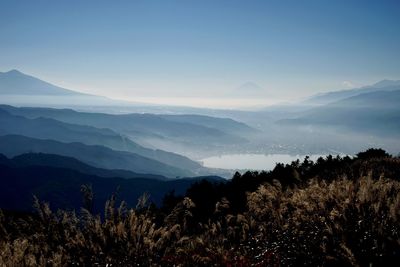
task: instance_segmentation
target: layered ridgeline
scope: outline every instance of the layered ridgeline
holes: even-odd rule
[[[192,151],[212,151],[231,150],[249,142],[248,138],[257,131],[243,123],[238,122],[231,119],[192,115],[178,116],[168,116],[152,114],[137,114],[115,115],[99,113],[79,112],[71,110],[41,109],[36,110],[30,109],[12,110],[8,107],[9,112],[31,118],[46,117],[69,123],[93,126],[100,128],[108,128],[132,138],[138,143],[147,147],[182,153],[192,156],[197,154]],[[59,87],[15,70],[0,74],[0,92],[2,104],[8,104],[20,106],[63,107],[74,107],[84,110],[91,110],[108,106],[108,109],[118,110],[131,108],[136,103],[112,100],[102,97],[80,93],[75,91]]]
[[[376,92],[381,91],[387,91],[400,90],[400,80],[382,80],[372,85],[366,86],[360,88],[356,88],[344,90],[334,91],[331,92],[318,94],[311,97],[302,103],[305,104],[309,104],[320,105],[327,104],[345,99],[346,98],[357,96],[361,94]]]
[[[42,117],[55,119],[63,122],[81,125],[87,125],[100,128],[109,128],[127,136],[139,143],[148,146],[158,148],[160,147],[184,150],[184,148],[205,150],[210,149],[221,149],[248,143],[247,138],[251,135],[259,132],[243,123],[235,121],[231,119],[196,115],[169,115],[147,114],[113,114],[86,112],[80,112],[69,109],[35,108],[18,108],[3,105],[0,108],[14,115],[19,115],[34,119]]]
[[[279,123],[286,125],[299,126],[321,126],[340,127],[337,129],[344,129],[356,132],[376,135],[379,136],[389,136],[398,137],[400,134],[400,85],[380,88],[375,88],[373,92],[371,88],[360,90],[350,91],[345,95],[356,94],[356,95],[345,98],[323,105],[311,109],[301,113],[293,118],[279,121]]]
[[[19,135],[5,135],[0,137],[0,152],[8,156],[14,156],[29,152],[56,154],[75,158],[88,164],[101,168],[127,170],[138,173],[147,174],[155,174],[173,178],[185,176],[195,176],[194,172],[178,168],[141,156],[137,154],[124,151],[117,151],[103,146],[95,145],[87,145],[77,142],[71,143],[67,143],[51,140],[36,139]]]
[[[8,166],[9,167],[21,168],[22,167],[41,166],[45,166],[54,168],[58,168],[71,169],[83,173],[97,176],[107,178],[113,178],[117,177],[129,179],[136,178],[144,178],[162,180],[168,180],[168,178],[160,175],[137,173],[131,171],[120,169],[107,169],[95,167],[78,160],[76,158],[54,154],[41,153],[29,152],[31,153],[19,154],[16,156],[8,158],[2,154],[1,158],[0,163]],[[16,140],[21,140],[25,137],[19,137],[21,138]],[[9,135],[8,138],[12,138]],[[13,141],[9,141],[13,144]],[[24,144],[23,140],[21,144]],[[7,140],[7,136],[5,139]]]
[[[103,210],[105,201],[114,192],[118,192],[119,196],[124,198],[130,205],[135,205],[139,197],[146,192],[151,196],[149,200],[159,205],[164,195],[173,190],[181,195],[193,182],[204,179],[211,181],[219,181],[223,179],[215,176],[187,178],[172,180],[158,175],[146,175],[120,170],[113,170],[97,168],[84,163],[74,158],[51,154],[35,153],[29,153],[10,158],[0,154],[0,181],[2,185],[0,189],[0,209],[19,211],[31,211],[33,195],[52,204],[52,208],[74,209],[78,211],[82,204],[81,185],[90,185],[95,193],[95,200],[93,204],[93,209],[99,212]]]
[[[16,108],[11,106],[1,105],[0,110],[0,134],[4,135],[8,134],[21,135],[34,138],[55,140],[63,142],[80,142],[85,144],[105,146],[114,150],[130,152],[162,163],[179,169],[188,170],[194,175],[206,175],[216,171],[205,168],[197,162],[175,153],[167,152],[157,148],[157,144],[171,143],[171,149],[179,150],[177,143],[186,146],[197,146],[202,150],[223,149],[230,146],[234,147],[241,144],[243,139],[232,134],[227,134],[221,130],[212,127],[218,127],[224,130],[242,134],[255,131],[247,125],[229,119],[225,119],[194,115],[163,115],[141,114],[115,115],[110,114],[79,112],[73,110],[38,108]],[[143,141],[155,148],[149,149],[131,140]],[[149,173],[153,173],[171,176],[171,173],[166,173],[159,169]],[[183,176],[178,171],[175,176]],[[187,171],[186,175],[191,175]]]
[[[130,152],[125,154],[130,155],[134,158],[145,160],[152,162],[158,162],[158,168],[153,168],[154,165],[148,166],[143,164],[141,168],[148,173],[152,173],[175,177],[175,176],[192,175],[208,171],[200,165],[200,164],[180,155],[160,150],[155,150],[142,147],[129,139],[109,129],[66,123],[52,119],[40,117],[35,119],[29,119],[21,116],[13,115],[5,111],[0,108],[0,135],[20,135],[38,139],[53,140],[70,143],[71,142],[79,142],[88,145],[96,145],[111,148],[106,150],[112,153],[120,151]],[[26,146],[26,150],[21,152],[29,152],[32,147]],[[175,168],[177,172],[167,171],[163,169],[172,169]],[[45,152],[47,151],[33,150],[36,152]],[[93,156],[92,162],[98,159]],[[133,169],[133,171],[142,172],[138,170]],[[3,151],[0,146],[0,153]],[[140,161],[137,165],[141,166]],[[79,150],[75,153],[79,154]]]

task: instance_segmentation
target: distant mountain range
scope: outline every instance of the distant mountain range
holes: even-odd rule
[[[226,118],[219,118],[197,115],[168,115],[146,114],[111,114],[87,112],[79,112],[69,109],[35,108],[17,108],[10,106],[2,105],[0,109],[15,115],[23,116],[31,119],[50,118],[61,122],[78,125],[92,126],[98,128],[109,128],[134,140],[141,145],[151,146],[155,149],[162,147],[167,150],[171,147],[185,147],[199,149],[211,149],[247,143],[247,137],[258,132],[257,130],[243,123]]]
[[[297,114],[294,118],[279,120],[278,124],[297,126],[312,126],[337,127],[361,133],[382,136],[400,136],[400,81],[391,81],[385,80],[374,85],[357,89],[328,93],[314,98],[314,100],[326,103]]]
[[[3,123],[0,127],[0,134],[10,134],[26,136],[36,139],[52,139],[63,143],[80,142],[87,145],[101,145],[116,151],[129,152],[177,169],[197,175],[209,174],[208,170],[195,161],[181,155],[199,159],[222,153],[248,153],[253,151],[270,153],[271,148],[290,146],[296,151],[303,146],[315,148],[314,144],[304,144],[300,136],[304,134],[303,129],[315,129],[315,125],[331,133],[344,131],[380,138],[399,136],[398,104],[396,91],[400,90],[400,81],[384,80],[370,86],[315,95],[303,102],[292,105],[283,105],[252,112],[229,110],[176,109],[163,107],[143,108],[143,110],[158,113],[180,113],[172,115],[141,113],[122,114],[96,113],[92,111],[103,109],[95,97],[55,86],[15,70],[4,73],[1,73],[0,86],[1,101],[6,104],[10,93],[15,97],[25,94],[13,103],[19,106],[26,106],[30,97],[37,97],[38,102],[32,106],[41,106],[49,99],[43,97],[55,97],[66,101],[64,106],[72,107],[76,104],[75,97],[93,97],[86,109],[88,112],[57,108],[0,106],[0,117]],[[249,83],[240,89],[260,91],[259,86]],[[157,174],[171,176],[171,172],[161,168]],[[330,142],[316,135],[321,144]],[[131,107],[125,109],[113,102],[122,111],[129,111]],[[171,177],[182,176],[180,171]],[[205,114],[210,116],[198,115],[194,114]],[[138,172],[135,168],[130,171]]]
[[[23,137],[30,137],[34,142],[41,141],[55,141],[66,144],[75,143],[81,143],[81,145],[100,146],[111,149],[107,153],[110,157],[111,164],[97,163],[81,155],[76,151],[67,155],[73,157],[80,156],[83,161],[90,164],[106,168],[119,168],[139,173],[162,175],[168,177],[204,175],[213,172],[197,162],[178,154],[165,151],[172,150],[182,153],[198,150],[207,151],[218,151],[228,148],[234,148],[247,143],[247,136],[259,132],[243,123],[230,119],[196,115],[164,115],[135,113],[131,114],[113,114],[86,112],[80,112],[70,109],[40,108],[19,108],[7,105],[0,105],[0,136],[11,135]],[[90,105],[102,105],[98,101],[101,97],[84,94],[56,86],[31,76],[22,73],[16,70],[0,73],[0,90],[1,100],[7,102],[9,96],[21,106],[33,96],[40,103],[63,101],[74,105],[83,99],[90,100]],[[129,163],[116,163],[116,159],[109,154],[127,152],[137,161]],[[49,149],[42,145],[40,150],[34,151],[66,155]],[[23,150],[16,150],[20,153],[28,152],[29,145]]]
[[[114,150],[130,152],[177,168],[191,170],[192,173],[200,172],[204,168],[198,163],[180,155],[160,150],[149,149],[141,146],[109,129],[68,123],[38,116],[37,118],[33,119],[26,118],[19,115],[10,114],[8,111],[19,110],[11,107],[7,107],[7,111],[0,107],[0,134],[4,135],[7,134],[21,135],[34,138],[43,139],[50,139],[65,142],[79,142],[90,145],[99,145],[108,147]],[[168,175],[166,174],[161,172],[161,174]]]
[[[400,80],[382,80],[372,85],[359,88],[350,89],[330,92],[326,93],[319,94],[311,97],[303,103],[310,104],[326,104],[338,101],[347,98],[359,95],[360,94],[369,93],[379,91],[387,91],[400,90]]]

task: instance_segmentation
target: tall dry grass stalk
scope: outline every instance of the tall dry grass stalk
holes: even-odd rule
[[[400,182],[382,177],[375,179],[368,175],[355,180],[339,177],[330,182],[312,179],[304,186],[283,189],[279,182],[261,185],[255,192],[247,193],[247,210],[241,214],[231,214],[229,201],[223,197],[216,205],[214,217],[205,223],[194,222],[192,211],[197,206],[189,198],[185,198],[164,219],[164,223],[157,225],[153,211],[146,204],[147,196],[140,200],[136,209],[128,209],[123,201],[118,205],[114,195],[106,202],[104,219],[88,210],[91,205],[88,201],[79,213],[63,211],[52,212],[48,204],[35,200],[36,215],[21,219],[9,219],[0,212],[0,266],[68,266],[72,265],[85,266],[99,265],[124,266],[296,266],[300,265],[319,266],[378,266],[400,258]],[[84,188],[84,193],[91,198],[90,188]]]

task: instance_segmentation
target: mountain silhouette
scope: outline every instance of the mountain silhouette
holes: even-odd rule
[[[90,96],[87,94],[85,94],[74,91],[60,87],[54,85],[29,75],[23,73],[17,70],[12,70],[7,72],[0,72],[0,94],[11,95],[41,95],[64,96]]]
[[[75,142],[71,143],[67,143],[51,140],[42,140],[19,135],[4,135],[0,137],[0,152],[8,157],[12,157],[27,153],[38,153],[55,154],[75,158],[85,163],[98,168],[112,169],[119,169],[131,171],[137,173],[162,175],[168,177],[174,178],[177,176],[182,177],[197,176],[194,172],[175,167],[141,156],[137,154],[123,151],[116,151],[106,147],[97,145],[86,145],[82,143]]]

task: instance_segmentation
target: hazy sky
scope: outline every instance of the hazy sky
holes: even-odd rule
[[[0,0],[0,71],[17,69],[64,87],[107,96],[131,99],[138,97],[201,97],[252,98],[260,96],[286,98],[300,97],[318,92],[368,84],[384,78],[400,79],[400,1],[348,1],[323,1],[266,1],[100,1],[37,1]]]

